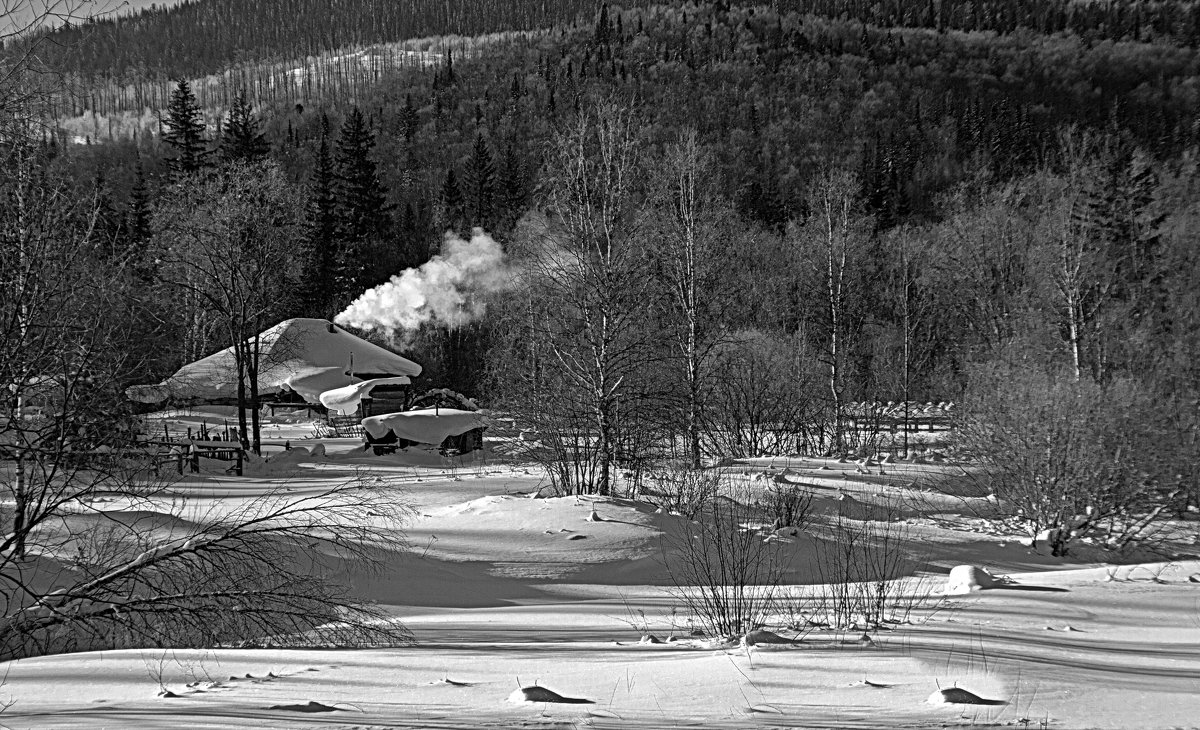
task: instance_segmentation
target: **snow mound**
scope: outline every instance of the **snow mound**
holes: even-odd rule
[[[589,699],[566,697],[550,689],[534,685],[518,689],[509,695],[508,701],[512,703],[549,703],[572,704],[595,704]]]
[[[333,712],[338,710],[338,708],[314,701],[310,701],[305,704],[277,705],[269,707],[270,710],[281,710],[306,713],[316,713]]]
[[[963,688],[953,687],[936,691],[930,695],[926,702],[932,705],[968,705],[1001,706],[1009,704],[1005,700],[985,699]]]
[[[783,637],[773,632],[762,629],[758,629],[746,633],[741,640],[742,645],[746,646],[769,645],[790,645],[798,643],[797,641]]]
[[[985,569],[970,565],[960,565],[953,568],[948,576],[944,591],[948,595],[960,595],[983,589],[999,587],[1002,583]]]

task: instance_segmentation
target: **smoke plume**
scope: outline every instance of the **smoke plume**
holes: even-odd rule
[[[447,232],[441,253],[416,269],[408,269],[363,294],[333,320],[338,324],[368,330],[384,330],[393,338],[400,332],[413,333],[428,323],[453,328],[472,322],[485,313],[484,295],[504,290],[511,282],[501,246],[481,229],[475,227],[469,241]]]

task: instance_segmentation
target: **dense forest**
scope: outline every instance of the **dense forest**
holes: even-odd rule
[[[210,74],[247,59],[298,59],[339,48],[435,35],[476,35],[503,30],[544,28],[567,23],[594,12],[596,4],[577,0],[499,2],[492,0],[459,3],[425,0],[398,3],[385,0],[284,0],[267,4],[242,0],[192,0],[170,7],[145,9],[131,15],[118,15],[76,24],[54,31],[47,60],[61,70],[111,78],[132,72],[170,77]],[[887,0],[879,3],[860,0],[777,0],[765,4],[773,14],[805,13],[824,18],[850,20],[881,27],[974,31],[1008,34],[1024,31],[1045,35],[1070,34],[1091,42],[1103,40],[1149,42],[1188,47],[1200,45],[1200,7],[1184,0],[1109,2],[1078,0]],[[757,5],[749,2],[715,2],[716,12]],[[645,2],[626,2],[626,9],[650,4]]]
[[[260,319],[335,315],[364,291],[438,255],[445,233],[483,229],[504,247],[518,285],[486,296],[488,314],[466,325],[426,327],[392,341],[426,366],[425,384],[452,388],[507,410],[572,392],[570,383],[605,382],[598,402],[582,396],[562,408],[596,415],[623,438],[717,418],[821,428],[813,443],[836,449],[849,402],[968,399],[980,387],[1004,393],[1041,372],[1140,394],[1152,405],[1178,404],[1151,421],[1194,424],[1200,385],[1195,227],[1200,135],[1196,6],[1190,3],[958,2],[677,3],[640,8],[572,3],[389,4],[377,14],[369,1],[244,4],[215,0],[62,30],[38,58],[102,89],[114,76],[142,74],[170,91],[145,122],[118,134],[93,104],[83,117],[64,115],[38,142],[38,173],[94,204],[90,227],[106,259],[124,261],[135,301],[157,303],[136,327],[147,350],[128,380],[152,380],[225,341],[210,308],[178,286],[186,268],[177,261],[179,235],[211,220],[271,242],[271,294]],[[421,63],[385,65],[351,81],[333,72],[299,89],[263,82],[290,57],[423,35],[513,31],[463,50],[463,39],[430,39]],[[598,306],[626,328],[602,337],[605,351],[623,353],[599,372],[576,371],[590,321],[567,316]],[[562,298],[588,287],[544,266],[604,230],[603,254],[578,259],[603,284],[594,302]],[[216,72],[241,63],[217,95],[166,78]],[[603,179],[627,182],[592,191]]]

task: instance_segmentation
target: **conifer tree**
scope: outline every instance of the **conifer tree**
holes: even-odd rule
[[[462,193],[453,168],[449,168],[442,186],[440,196],[442,207],[442,214],[441,227],[445,229],[457,230],[462,228],[465,219]]]
[[[524,164],[513,145],[509,144],[505,149],[501,162],[501,167],[499,175],[499,219],[506,226],[512,226],[523,212],[528,197],[525,168]]]
[[[495,225],[497,194],[497,178],[495,162],[491,150],[481,133],[476,138],[467,169],[467,204],[470,210],[471,226],[491,230]]]
[[[136,167],[134,181],[131,191],[128,207],[126,229],[132,242],[137,243],[143,242],[150,237],[150,221],[151,217],[150,202],[143,165],[139,157]]]
[[[187,80],[179,80],[170,100],[164,125],[163,139],[175,152],[175,156],[169,162],[172,171],[177,179],[197,171],[206,165],[206,159],[209,153],[204,137],[205,126],[200,108]]]
[[[97,237],[98,242],[103,246],[105,255],[111,253],[115,244],[122,233],[123,220],[113,203],[112,193],[102,169],[97,169],[92,182],[92,205],[94,220],[93,229]]]
[[[361,111],[355,106],[342,125],[334,159],[334,205],[337,217],[337,236],[341,245],[338,254],[338,291],[343,297],[356,295],[368,286],[384,242],[391,232],[386,192],[379,178],[377,167],[371,156],[374,145],[374,137]]]
[[[419,127],[419,115],[410,93],[406,95],[405,105],[400,112],[400,125],[405,137],[406,142],[411,143]]]
[[[321,135],[309,188],[309,196],[305,225],[305,247],[300,296],[300,303],[306,314],[328,318],[334,315],[336,287],[338,274],[337,265],[338,242],[337,237],[337,214],[334,198],[334,167],[329,145],[329,131],[328,118],[322,114]]]
[[[260,122],[254,115],[245,91],[243,90],[233,99],[225,124],[220,149],[222,158],[226,161],[258,162],[265,158],[268,152],[268,145],[260,128]]]

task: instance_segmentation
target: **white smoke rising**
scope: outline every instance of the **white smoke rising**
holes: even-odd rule
[[[385,283],[365,292],[334,320],[337,324],[368,330],[384,330],[393,338],[399,331],[414,332],[426,324],[442,325],[452,328],[464,325],[482,316],[487,311],[482,295],[502,291],[510,285],[511,274],[505,263],[503,250],[497,242],[480,228],[474,228],[469,242],[448,231],[440,253],[418,268],[405,270]]]

